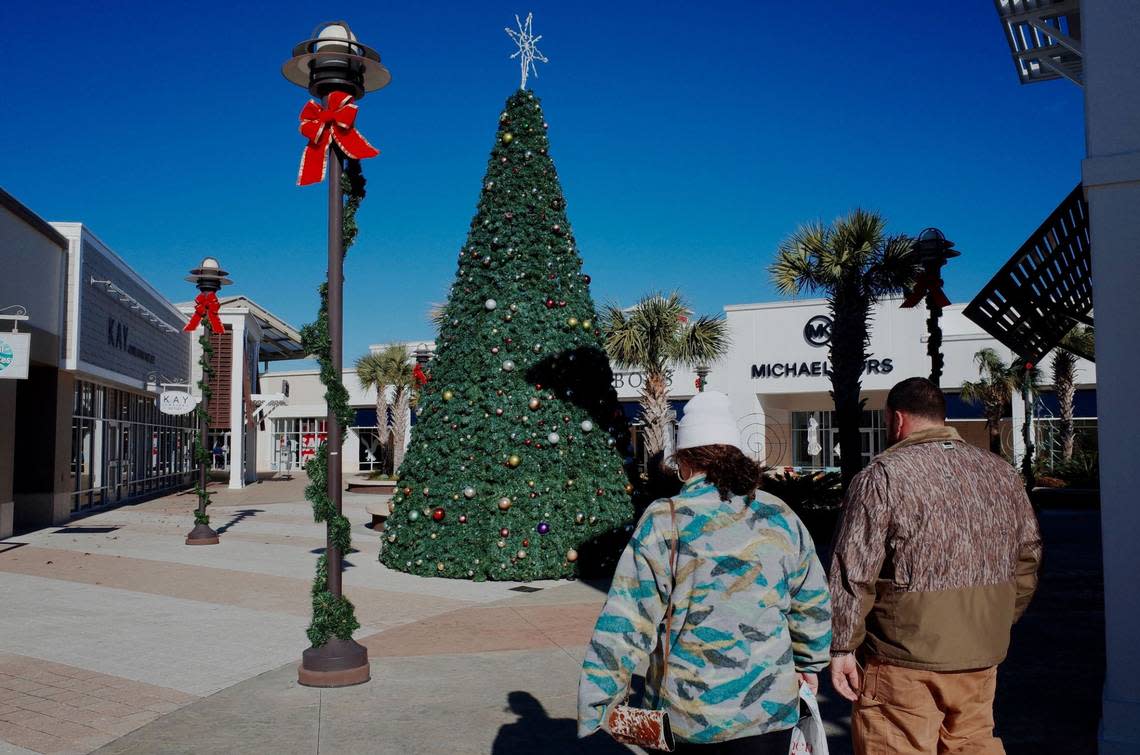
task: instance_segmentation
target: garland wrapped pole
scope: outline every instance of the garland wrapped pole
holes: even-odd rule
[[[210,419],[208,407],[212,391],[211,384],[214,371],[211,364],[212,349],[211,334],[223,333],[224,329],[218,315],[220,305],[217,294],[221,287],[232,283],[221,268],[217,260],[211,257],[205,257],[197,268],[191,270],[186,280],[195,284],[199,291],[192,316],[185,328],[185,332],[195,332],[201,323],[203,329],[199,339],[201,352],[199,362],[201,374],[198,384],[201,394],[201,400],[194,412],[198,427],[194,448],[194,457],[198,464],[198,479],[195,490],[198,497],[198,505],[195,514],[195,526],[185,539],[186,545],[204,545],[217,544],[219,540],[218,534],[209,525],[209,517],[206,510],[210,502],[208,490],[208,467],[211,457],[211,452],[208,446],[208,434]]]
[[[355,211],[364,195],[364,181],[358,161],[379,154],[354,127],[358,108],[354,100],[388,84],[390,76],[376,51],[359,43],[345,21],[318,25],[311,38],[296,45],[282,70],[285,77],[323,102],[308,101],[300,113],[300,132],[306,139],[297,181],[302,187],[328,178],[328,281],[321,289],[321,307],[316,322],[303,328],[302,340],[307,352],[317,356],[328,409],[326,441],[306,466],[310,481],[305,493],[313,505],[315,521],[327,523],[327,552],[319,558],[312,593],[312,620],[307,634],[312,646],[303,652],[298,681],[305,686],[338,687],[368,682],[370,675],[367,650],[351,638],[359,626],[352,603],[342,595],[343,555],[350,549],[350,522],[342,515],[341,448],[344,429],[353,422],[347,392],[342,383],[343,259],[356,236]]]

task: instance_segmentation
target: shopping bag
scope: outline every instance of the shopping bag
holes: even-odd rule
[[[792,739],[789,755],[828,755],[828,747],[822,719],[815,695],[806,684],[801,684],[799,697],[801,717],[793,730]]]

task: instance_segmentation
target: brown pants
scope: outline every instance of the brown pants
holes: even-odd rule
[[[924,671],[888,665],[869,658],[865,671],[862,691],[854,706],[852,721],[854,747],[857,755],[931,755],[946,753],[981,755],[1001,755],[1005,752],[1000,739],[993,736],[993,706],[996,683],[996,667],[976,671],[956,672],[940,672]]]

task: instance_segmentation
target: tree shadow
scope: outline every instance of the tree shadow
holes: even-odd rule
[[[224,533],[240,522],[247,518],[252,517],[259,513],[264,513],[264,510],[258,509],[243,509],[236,512],[229,521],[214,530],[219,534]]]
[[[530,755],[537,752],[546,755],[627,755],[633,751],[617,743],[605,733],[600,732],[588,738],[579,740],[576,735],[577,721],[568,718],[556,719],[550,718],[541,702],[526,691],[511,691],[507,698],[507,710],[518,716],[518,720],[514,723],[504,725],[498,731],[491,750],[492,755]]]

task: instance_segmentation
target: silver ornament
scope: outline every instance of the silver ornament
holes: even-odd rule
[[[556,432],[551,432],[547,437],[549,443],[553,445],[558,444],[560,440],[560,435]]]
[[[485,308],[489,311],[495,310],[497,306],[496,300],[492,299],[487,299],[484,304]]]
[[[580,425],[582,431],[587,433],[592,431],[594,428],[593,422],[587,419],[582,421]]]
[[[470,486],[464,487],[463,494],[468,499],[475,497],[476,493],[475,489]]]
[[[502,364],[502,370],[508,372],[512,372],[515,368],[515,363],[511,360],[505,360]]]

